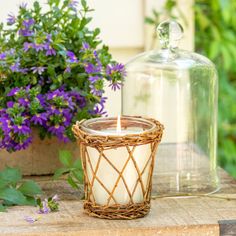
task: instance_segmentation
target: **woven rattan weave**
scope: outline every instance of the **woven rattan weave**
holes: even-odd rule
[[[79,143],[84,173],[84,186],[85,194],[84,209],[89,215],[101,218],[110,219],[131,219],[143,217],[150,211],[150,199],[152,183],[152,176],[154,165],[155,154],[162,137],[164,127],[158,121],[151,119],[145,119],[155,124],[154,128],[143,132],[139,134],[128,134],[123,136],[115,135],[108,136],[100,135],[94,135],[83,130],[83,121],[79,122],[73,126],[73,132]],[[106,162],[112,170],[116,172],[118,176],[112,189],[109,190],[102,180],[98,177],[97,173],[98,173],[101,161]],[[106,151],[110,149],[116,149],[118,148],[126,148],[127,152],[127,159],[123,167],[119,169],[113,164],[110,158],[106,156]],[[146,158],[144,168],[140,169],[133,155],[138,146],[150,144],[151,151],[150,152],[150,156],[144,157]],[[123,174],[127,166],[131,161],[137,173],[136,183],[132,189],[128,187],[127,181],[124,177]],[[108,193],[107,204],[101,205],[96,202],[93,189],[95,181]],[[121,180],[123,182],[129,198],[128,204],[120,204],[115,197],[114,193]],[[96,165],[92,166],[91,159],[88,149],[93,147],[98,153],[98,159]],[[138,187],[142,190],[142,201],[138,202],[134,200],[135,192]],[[123,126],[132,126],[132,119],[127,119],[126,121],[124,116],[123,118],[125,121]],[[142,179],[143,175],[148,172],[146,184]],[[87,175],[92,172],[92,177]]]

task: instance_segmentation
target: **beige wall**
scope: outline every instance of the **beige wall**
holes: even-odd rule
[[[92,23],[92,27],[100,27],[102,32],[101,37],[106,44],[109,45],[115,59],[119,60],[121,62],[126,63],[130,58],[143,51],[150,48],[150,39],[154,28],[144,25],[144,21],[145,15],[149,15],[153,7],[160,9],[164,3],[164,0],[92,0],[88,0],[91,7],[96,10],[93,13],[94,19]],[[179,5],[188,20],[188,26],[186,30],[185,37],[181,44],[184,49],[193,49],[193,34],[194,30],[193,23],[193,14],[191,8],[193,0],[179,0]],[[107,104],[107,108],[109,115],[118,115],[121,111],[121,96],[120,92],[112,92],[108,87],[105,92],[109,98]],[[17,6],[23,1],[17,0],[8,0],[1,4],[0,13],[0,21],[3,21],[7,16],[8,12],[16,12]],[[27,3],[32,4],[33,0],[26,0]],[[40,3],[45,4],[46,0],[39,0]]]

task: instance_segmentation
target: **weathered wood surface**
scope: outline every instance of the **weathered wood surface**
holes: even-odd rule
[[[42,215],[38,221],[32,224],[25,222],[24,216],[38,216],[34,207],[14,207],[9,209],[8,213],[0,213],[0,235],[37,236],[47,235],[50,236],[59,236],[63,235],[74,236],[98,236],[103,235],[142,236],[151,235],[174,236],[216,236],[220,235],[219,220],[232,220],[236,219],[236,200],[232,200],[220,199],[227,197],[236,198],[236,181],[229,177],[225,172],[221,171],[222,181],[222,187],[220,192],[209,197],[175,198],[160,198],[152,201],[152,208],[150,213],[147,217],[140,219],[128,221],[117,221],[103,220],[89,217],[83,213],[82,201],[77,200],[81,197],[82,192],[72,190],[64,181],[50,182],[47,177],[37,178],[40,183],[48,195],[57,193],[61,196],[60,207],[60,211],[46,215]]]

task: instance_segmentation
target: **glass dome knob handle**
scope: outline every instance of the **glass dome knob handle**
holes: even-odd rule
[[[158,25],[157,30],[159,37],[160,42],[163,49],[168,49],[172,50],[177,48],[180,40],[183,36],[184,31],[182,25],[177,22],[173,20],[169,20],[163,22]]]

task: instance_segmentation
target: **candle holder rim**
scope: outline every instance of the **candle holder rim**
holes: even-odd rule
[[[120,134],[116,133],[109,133],[109,130],[107,130],[107,132],[102,131],[93,129],[85,126],[95,122],[104,120],[113,121],[114,121],[116,125],[117,117],[101,117],[84,120],[80,123],[81,125],[81,129],[85,131],[87,133],[91,135],[108,136],[118,137],[122,136],[131,136],[138,135],[151,132],[156,129],[156,124],[149,119],[144,117],[130,116],[121,116],[120,119],[123,120],[121,119],[133,120],[145,124],[143,123],[150,125],[150,128],[136,132],[134,131],[135,132],[125,134],[121,133]]]

